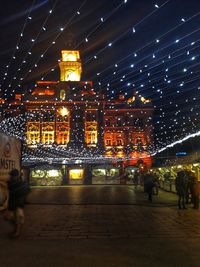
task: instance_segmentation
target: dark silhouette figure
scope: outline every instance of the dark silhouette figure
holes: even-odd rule
[[[154,183],[154,178],[152,174],[148,173],[144,176],[144,190],[148,195],[148,199],[151,203],[152,202],[153,188],[155,184]]]
[[[159,175],[158,177],[157,173],[153,173],[154,183],[154,188],[153,189],[154,195],[158,195],[159,191]]]
[[[139,173],[137,170],[134,175],[133,181],[136,191],[137,189],[137,187],[139,183]]]
[[[186,199],[187,190],[188,186],[188,180],[184,171],[179,171],[177,174],[177,176],[175,180],[176,192],[177,190],[178,198],[178,203],[179,209],[186,209],[185,203]]]
[[[193,203],[192,197],[193,185],[193,179],[192,175],[193,176],[191,171],[187,170],[183,172],[185,172],[185,175],[187,179],[188,184],[187,182],[186,195],[186,204],[189,204],[191,202]],[[191,200],[190,198],[191,195]]]
[[[191,172],[190,174],[191,184],[191,192],[192,198],[193,208],[195,209],[199,209],[199,201],[200,189],[200,185],[197,178],[194,173]]]
[[[15,226],[14,231],[12,237],[17,237],[20,235],[21,229],[24,223],[24,208],[26,197],[28,193],[30,190],[28,184],[23,181],[22,180],[19,172],[17,169],[13,169],[10,173],[10,178],[8,182],[9,198],[8,205],[8,209],[5,216],[5,219],[9,220],[14,222]]]

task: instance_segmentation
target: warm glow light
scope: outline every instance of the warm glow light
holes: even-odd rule
[[[193,166],[195,167],[199,165],[198,163],[194,163]]]
[[[80,59],[80,54],[78,50],[66,51],[68,50],[62,50],[62,60],[59,64],[61,73],[60,74],[60,80],[63,81],[79,81],[81,80],[82,66]]]
[[[62,61],[77,61],[81,58],[80,57],[79,51],[69,51],[63,50],[62,53]]]
[[[69,113],[68,109],[64,107],[59,110],[59,114],[64,117],[65,115],[66,117]]]
[[[131,103],[135,101],[135,96],[132,97],[128,99],[128,103]]]
[[[57,170],[49,170],[48,173],[50,177],[55,177],[59,176],[59,171]]]
[[[65,77],[65,81],[80,81],[80,76],[77,72],[72,70],[67,70],[69,71],[66,71]]]
[[[117,152],[116,156],[119,157],[123,157],[124,156],[124,152],[122,151],[118,151],[120,152]]]
[[[70,179],[82,179],[83,177],[83,169],[73,169],[69,171],[69,175]]]
[[[141,97],[141,101],[144,103],[149,103],[151,101],[148,99],[143,98],[145,97]]]

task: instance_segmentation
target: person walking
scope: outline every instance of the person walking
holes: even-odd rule
[[[154,182],[154,178],[152,174],[148,172],[147,172],[145,176],[144,177],[144,190],[148,195],[148,199],[151,203],[152,202],[153,188],[155,186]]]
[[[177,176],[175,180],[175,184],[177,193],[178,195],[178,203],[179,209],[186,209],[185,203],[186,199],[187,190],[188,184],[188,180],[186,176],[184,171],[179,171],[177,174]]]
[[[186,195],[186,204],[188,204],[193,201],[192,200],[190,197],[192,196],[193,184],[192,186],[193,181],[192,183],[193,178],[192,177],[191,172],[190,170],[186,170],[184,171],[185,175],[185,176],[187,180]]]
[[[13,221],[15,226],[14,231],[11,237],[15,238],[20,236],[22,225],[23,227],[24,221],[24,208],[26,197],[30,190],[28,184],[23,181],[22,180],[19,172],[17,169],[13,169],[10,173],[10,178],[8,182],[9,199],[8,204],[8,208],[5,217],[6,220]]]
[[[137,171],[136,170],[133,178],[133,181],[135,188],[136,191],[139,183],[139,172]]]
[[[158,195],[159,191],[159,177],[155,171],[153,174],[154,184],[153,191],[154,195]]]
[[[191,178],[191,192],[192,198],[193,208],[195,209],[199,209],[199,203],[200,189],[200,185],[197,178],[194,173],[191,172],[190,176]]]

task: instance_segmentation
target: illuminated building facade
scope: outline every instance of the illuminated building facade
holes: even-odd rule
[[[60,81],[38,81],[36,86],[30,95],[26,95],[22,97],[18,93],[15,97],[15,100],[11,102],[6,107],[8,115],[12,109],[17,113],[21,112],[19,108],[23,102],[23,108],[27,115],[26,126],[26,138],[28,147],[34,150],[40,142],[46,146],[56,145],[68,148],[83,148],[89,151],[100,151],[108,158],[122,158],[123,166],[136,165],[142,161],[146,166],[151,167],[151,158],[147,151],[152,142],[152,120],[153,108],[150,100],[144,98],[138,95],[134,91],[132,96],[127,98],[125,95],[119,95],[118,99],[107,99],[103,94],[95,92],[91,81],[81,81],[82,66],[79,51],[72,51],[64,50],[62,53],[62,58],[59,63],[60,71]]]

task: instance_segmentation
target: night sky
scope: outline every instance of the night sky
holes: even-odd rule
[[[155,147],[161,148],[192,133],[198,132],[200,127],[200,6],[200,0],[126,0],[57,0],[51,1],[45,0],[41,1],[37,0],[1,1],[0,14],[1,18],[0,25],[1,38],[0,47],[0,56],[1,68],[0,73],[1,97],[6,98],[12,97],[13,93],[21,91],[27,92],[33,88],[36,80],[59,80],[58,61],[60,57],[60,49],[80,49],[83,66],[83,73],[82,80],[93,80],[96,91],[105,93],[111,98],[115,98],[122,92],[128,96],[135,90],[144,97],[152,99],[155,108],[154,119],[154,130]]]

